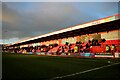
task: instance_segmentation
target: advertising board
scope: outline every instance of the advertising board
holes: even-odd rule
[[[83,57],[94,57],[94,53],[80,53],[80,56]]]
[[[108,58],[106,57],[112,58],[115,56],[111,53],[95,53],[95,57],[105,57]]]
[[[120,58],[120,53],[115,53],[115,58]]]

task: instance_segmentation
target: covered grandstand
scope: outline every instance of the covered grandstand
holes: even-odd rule
[[[120,39],[119,33],[120,29],[119,26],[120,18],[120,14],[116,14],[116,15],[111,16],[97,20],[90,22],[89,22],[75,26],[60,30],[46,34],[42,35],[32,38],[21,41],[8,45],[4,46],[3,50],[7,52],[12,52],[28,54],[39,54],[46,55],[44,54],[55,55],[64,55],[73,56],[90,57],[107,57],[116,58],[120,58],[120,43],[119,39]],[[115,51],[113,52],[112,53],[110,49],[110,51],[106,52],[106,45],[110,46],[110,48],[113,44],[115,47]],[[75,46],[82,46],[77,52],[74,52]],[[94,43],[95,41],[95,45]]]

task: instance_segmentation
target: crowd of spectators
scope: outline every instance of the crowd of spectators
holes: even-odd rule
[[[29,52],[29,54],[38,54],[44,52],[42,53],[47,53],[54,54],[54,53],[58,55],[61,55],[63,53],[67,55],[70,53],[74,53],[85,52],[90,52],[90,48],[93,46],[100,46],[102,42],[105,42],[107,40],[103,39],[98,40],[96,39],[92,39],[94,40],[90,40],[87,42],[79,42],[81,41],[74,43],[76,44],[71,44],[67,42],[65,43],[67,44],[61,45],[55,44],[51,44],[48,46],[45,45],[39,46],[32,47],[34,46],[28,47],[18,48],[14,49],[14,52],[17,53],[25,53]],[[110,50],[108,45],[106,45],[106,52],[109,52]],[[113,52],[115,51],[113,50],[112,50]],[[113,44],[112,46],[114,46]]]

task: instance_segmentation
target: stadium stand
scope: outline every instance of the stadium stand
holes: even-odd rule
[[[115,49],[114,53],[119,53],[120,51],[120,42],[118,34],[120,30],[119,27],[119,23],[120,19],[118,18],[120,15],[120,14],[118,14],[109,17],[94,21],[80,25],[79,25],[72,27],[68,28],[53,32],[40,36],[36,37],[26,40],[15,43],[11,45],[7,45],[5,46],[3,51],[7,52],[24,53],[24,54],[29,52],[29,54],[40,54],[42,52],[46,52],[44,53],[51,54],[60,55],[64,53],[66,55],[70,54],[74,54],[74,50],[77,45],[78,49],[78,54],[83,53],[106,53],[106,46],[107,44],[110,48],[110,51],[108,52],[112,53],[111,47],[114,43],[115,47]],[[51,47],[52,45],[52,49]]]

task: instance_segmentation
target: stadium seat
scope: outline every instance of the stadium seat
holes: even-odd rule
[[[105,47],[97,46],[92,46],[92,49],[91,47],[90,52],[95,53],[99,53],[102,52],[100,53],[105,52]]]

